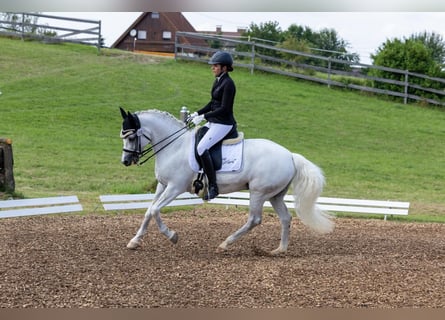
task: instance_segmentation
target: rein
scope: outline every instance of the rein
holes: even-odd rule
[[[171,144],[187,132],[183,130],[188,130],[190,126],[186,125],[163,139],[155,144],[153,144],[145,150],[142,150],[141,139],[140,137],[143,136],[149,141],[151,142],[151,139],[144,134],[142,128],[138,128],[135,133],[135,129],[126,130],[122,130],[120,136],[124,139],[129,137],[135,134],[137,138],[138,150],[130,150],[123,148],[123,151],[130,153],[137,154],[141,158],[147,155],[152,151],[154,152],[142,161],[137,164],[142,165]],[[154,151],[154,148],[174,136],[174,138],[166,144],[159,149],[158,151]],[[179,132],[181,134],[177,135]]]

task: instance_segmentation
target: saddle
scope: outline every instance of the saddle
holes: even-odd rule
[[[222,165],[222,144],[235,144],[239,142],[243,139],[243,133],[238,133],[236,126],[234,126],[231,130],[223,139],[223,140],[212,146],[209,150],[213,163],[215,171],[221,170]],[[196,132],[194,149],[195,157],[201,169],[202,167],[201,160],[197,152],[197,147],[200,141],[206,133],[209,128],[204,126],[199,128]]]
[[[222,146],[227,145],[236,144],[243,140],[243,132],[238,133],[235,125],[230,132],[219,142],[209,149],[212,160],[214,166],[214,170],[217,171],[221,169],[223,160],[222,153]],[[207,188],[207,182],[204,178],[204,173],[200,172],[197,177],[192,184],[192,188],[195,194],[201,197],[204,197],[203,190]],[[201,170],[203,168],[200,157],[197,151],[197,146],[205,134],[209,129],[206,127],[201,127],[197,129],[195,136],[194,155],[196,160]]]

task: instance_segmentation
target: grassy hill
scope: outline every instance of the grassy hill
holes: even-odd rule
[[[178,117],[181,105],[187,105],[193,112],[208,101],[212,78],[208,65],[105,49],[99,56],[93,47],[65,44],[50,45],[0,38],[0,137],[13,138],[15,167],[16,191],[26,197],[48,196],[64,194],[77,194],[83,203],[89,203],[92,210],[98,209],[98,195],[110,193],[134,193],[154,191],[153,161],[138,167],[125,167],[120,164],[122,143],[119,137],[121,119],[118,107],[123,106],[132,111],[155,109],[165,110]],[[324,196],[411,201],[410,215],[445,215],[445,200],[443,196],[445,176],[445,114],[443,110],[391,102],[365,94],[334,89],[281,76],[236,69],[232,74],[237,86],[235,113],[240,128],[247,138],[268,138],[311,160],[324,170],[327,181]]]

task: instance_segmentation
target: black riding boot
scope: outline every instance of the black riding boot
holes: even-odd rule
[[[218,187],[216,181],[216,174],[214,168],[212,159],[208,150],[207,150],[200,156],[203,168],[204,171],[207,176],[209,183],[208,193],[204,198],[204,200],[210,200],[218,196],[219,192],[218,191]]]

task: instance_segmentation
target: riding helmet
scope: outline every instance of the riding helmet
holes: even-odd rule
[[[232,56],[227,52],[223,51],[217,51],[217,52],[213,54],[213,55],[209,61],[208,64],[219,64],[224,66],[224,65],[228,67],[228,71],[232,71],[233,70],[232,66],[233,62]]]

